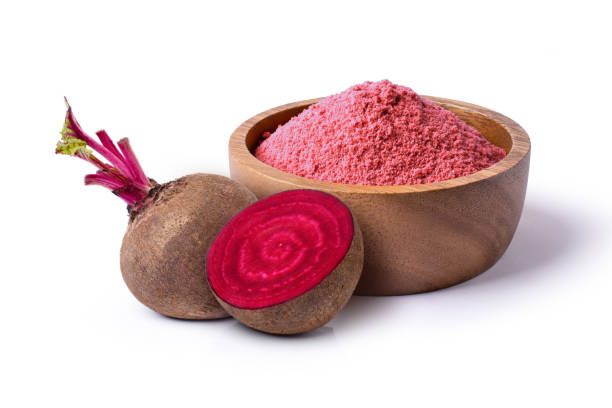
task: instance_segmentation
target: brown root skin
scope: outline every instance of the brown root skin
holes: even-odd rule
[[[320,327],[326,324],[342,310],[352,296],[360,277],[363,266],[363,256],[364,252],[362,234],[353,216],[354,228],[354,234],[352,242],[346,255],[340,263],[320,284],[298,297],[278,305],[257,309],[244,309],[232,306],[221,299],[213,292],[217,300],[229,314],[245,325],[262,332],[281,335],[290,335],[304,333]]]
[[[217,233],[231,217],[257,200],[253,193],[241,184],[226,177],[206,174],[193,174],[162,185],[149,197],[149,201],[132,214],[121,248],[120,261],[123,278],[129,289],[140,302],[163,315],[185,319],[214,319],[228,316],[215,299],[208,285],[206,274],[205,259],[208,249]]]

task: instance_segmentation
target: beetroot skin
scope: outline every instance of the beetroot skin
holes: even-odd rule
[[[207,266],[209,283],[220,304],[233,316],[243,323],[258,330],[278,334],[292,334],[304,332],[322,326],[334,317],[344,306],[351,296],[359,279],[363,264],[363,244],[360,230],[349,210],[340,200],[326,193],[312,190],[293,190],[268,197],[248,207],[237,215],[222,229],[212,245],[207,256]]]
[[[123,240],[120,259],[121,271],[125,282],[136,298],[151,309],[168,316],[187,319],[214,319],[228,316],[215,299],[206,280],[205,256],[215,235],[233,215],[256,201],[256,197],[244,186],[233,180],[222,176],[206,174],[192,174],[162,185],[149,202],[134,215],[130,221]]]
[[[245,187],[237,182],[222,176],[203,174],[189,175],[164,184],[159,184],[147,177],[140,166],[127,139],[119,140],[118,149],[104,130],[97,132],[99,143],[84,132],[74,117],[72,110],[69,105],[61,139],[55,152],[77,157],[97,166],[98,172],[85,176],[85,184],[97,184],[110,189],[128,204],[129,220],[128,228],[123,240],[120,259],[122,275],[127,285],[136,298],[151,309],[168,316],[187,319],[212,319],[228,316],[216,301],[207,283],[205,257],[213,238],[225,223],[235,214],[256,201],[256,197]],[[108,163],[101,160],[90,149],[100,154]]]

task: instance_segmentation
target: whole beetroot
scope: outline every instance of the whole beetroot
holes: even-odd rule
[[[146,176],[130,146],[127,137],[118,141],[116,146],[104,130],[96,133],[100,143],[85,133],[74,117],[69,103],[61,139],[57,144],[56,153],[78,157],[98,167],[97,173],[85,176],[85,185],[97,184],[108,188],[128,204],[129,222],[121,247],[120,262],[122,275],[129,289],[141,303],[166,316],[188,319],[213,319],[229,316],[216,300],[208,285],[206,275],[206,255],[215,235],[231,217],[257,200],[254,194],[241,184],[223,176],[204,174],[193,174],[160,185]],[[110,163],[105,163],[93,154],[94,150]]]

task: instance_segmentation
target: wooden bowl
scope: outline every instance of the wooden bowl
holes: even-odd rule
[[[487,139],[508,152],[507,156],[493,166],[467,176],[430,184],[399,186],[371,186],[343,184],[313,180],[283,172],[260,161],[251,153],[264,131],[274,131],[279,124],[283,124],[319,99],[296,102],[271,109],[252,117],[237,128],[230,138],[229,147],[230,170],[232,178],[243,183],[260,198],[285,190],[296,189],[313,189],[325,191],[338,197],[348,205],[357,219],[363,233],[365,253],[363,274],[355,293],[363,295],[394,295],[418,293],[444,288],[472,278],[490,268],[503,254],[514,235],[522,210],[527,185],[530,151],[530,141],[526,132],[514,121],[494,111],[468,103],[436,97],[425,97],[451,111],[483,134]]]

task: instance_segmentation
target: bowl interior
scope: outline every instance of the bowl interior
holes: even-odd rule
[[[439,105],[453,112],[462,120],[479,131],[487,140],[509,153],[512,147],[512,139],[508,131],[496,121],[478,112],[471,110],[464,109],[458,106],[434,101]],[[278,125],[284,124],[309,106],[310,104],[287,109],[272,114],[264,118],[252,126],[246,136],[246,144],[249,151],[253,153],[260,140],[262,133],[266,131],[273,132]]]

